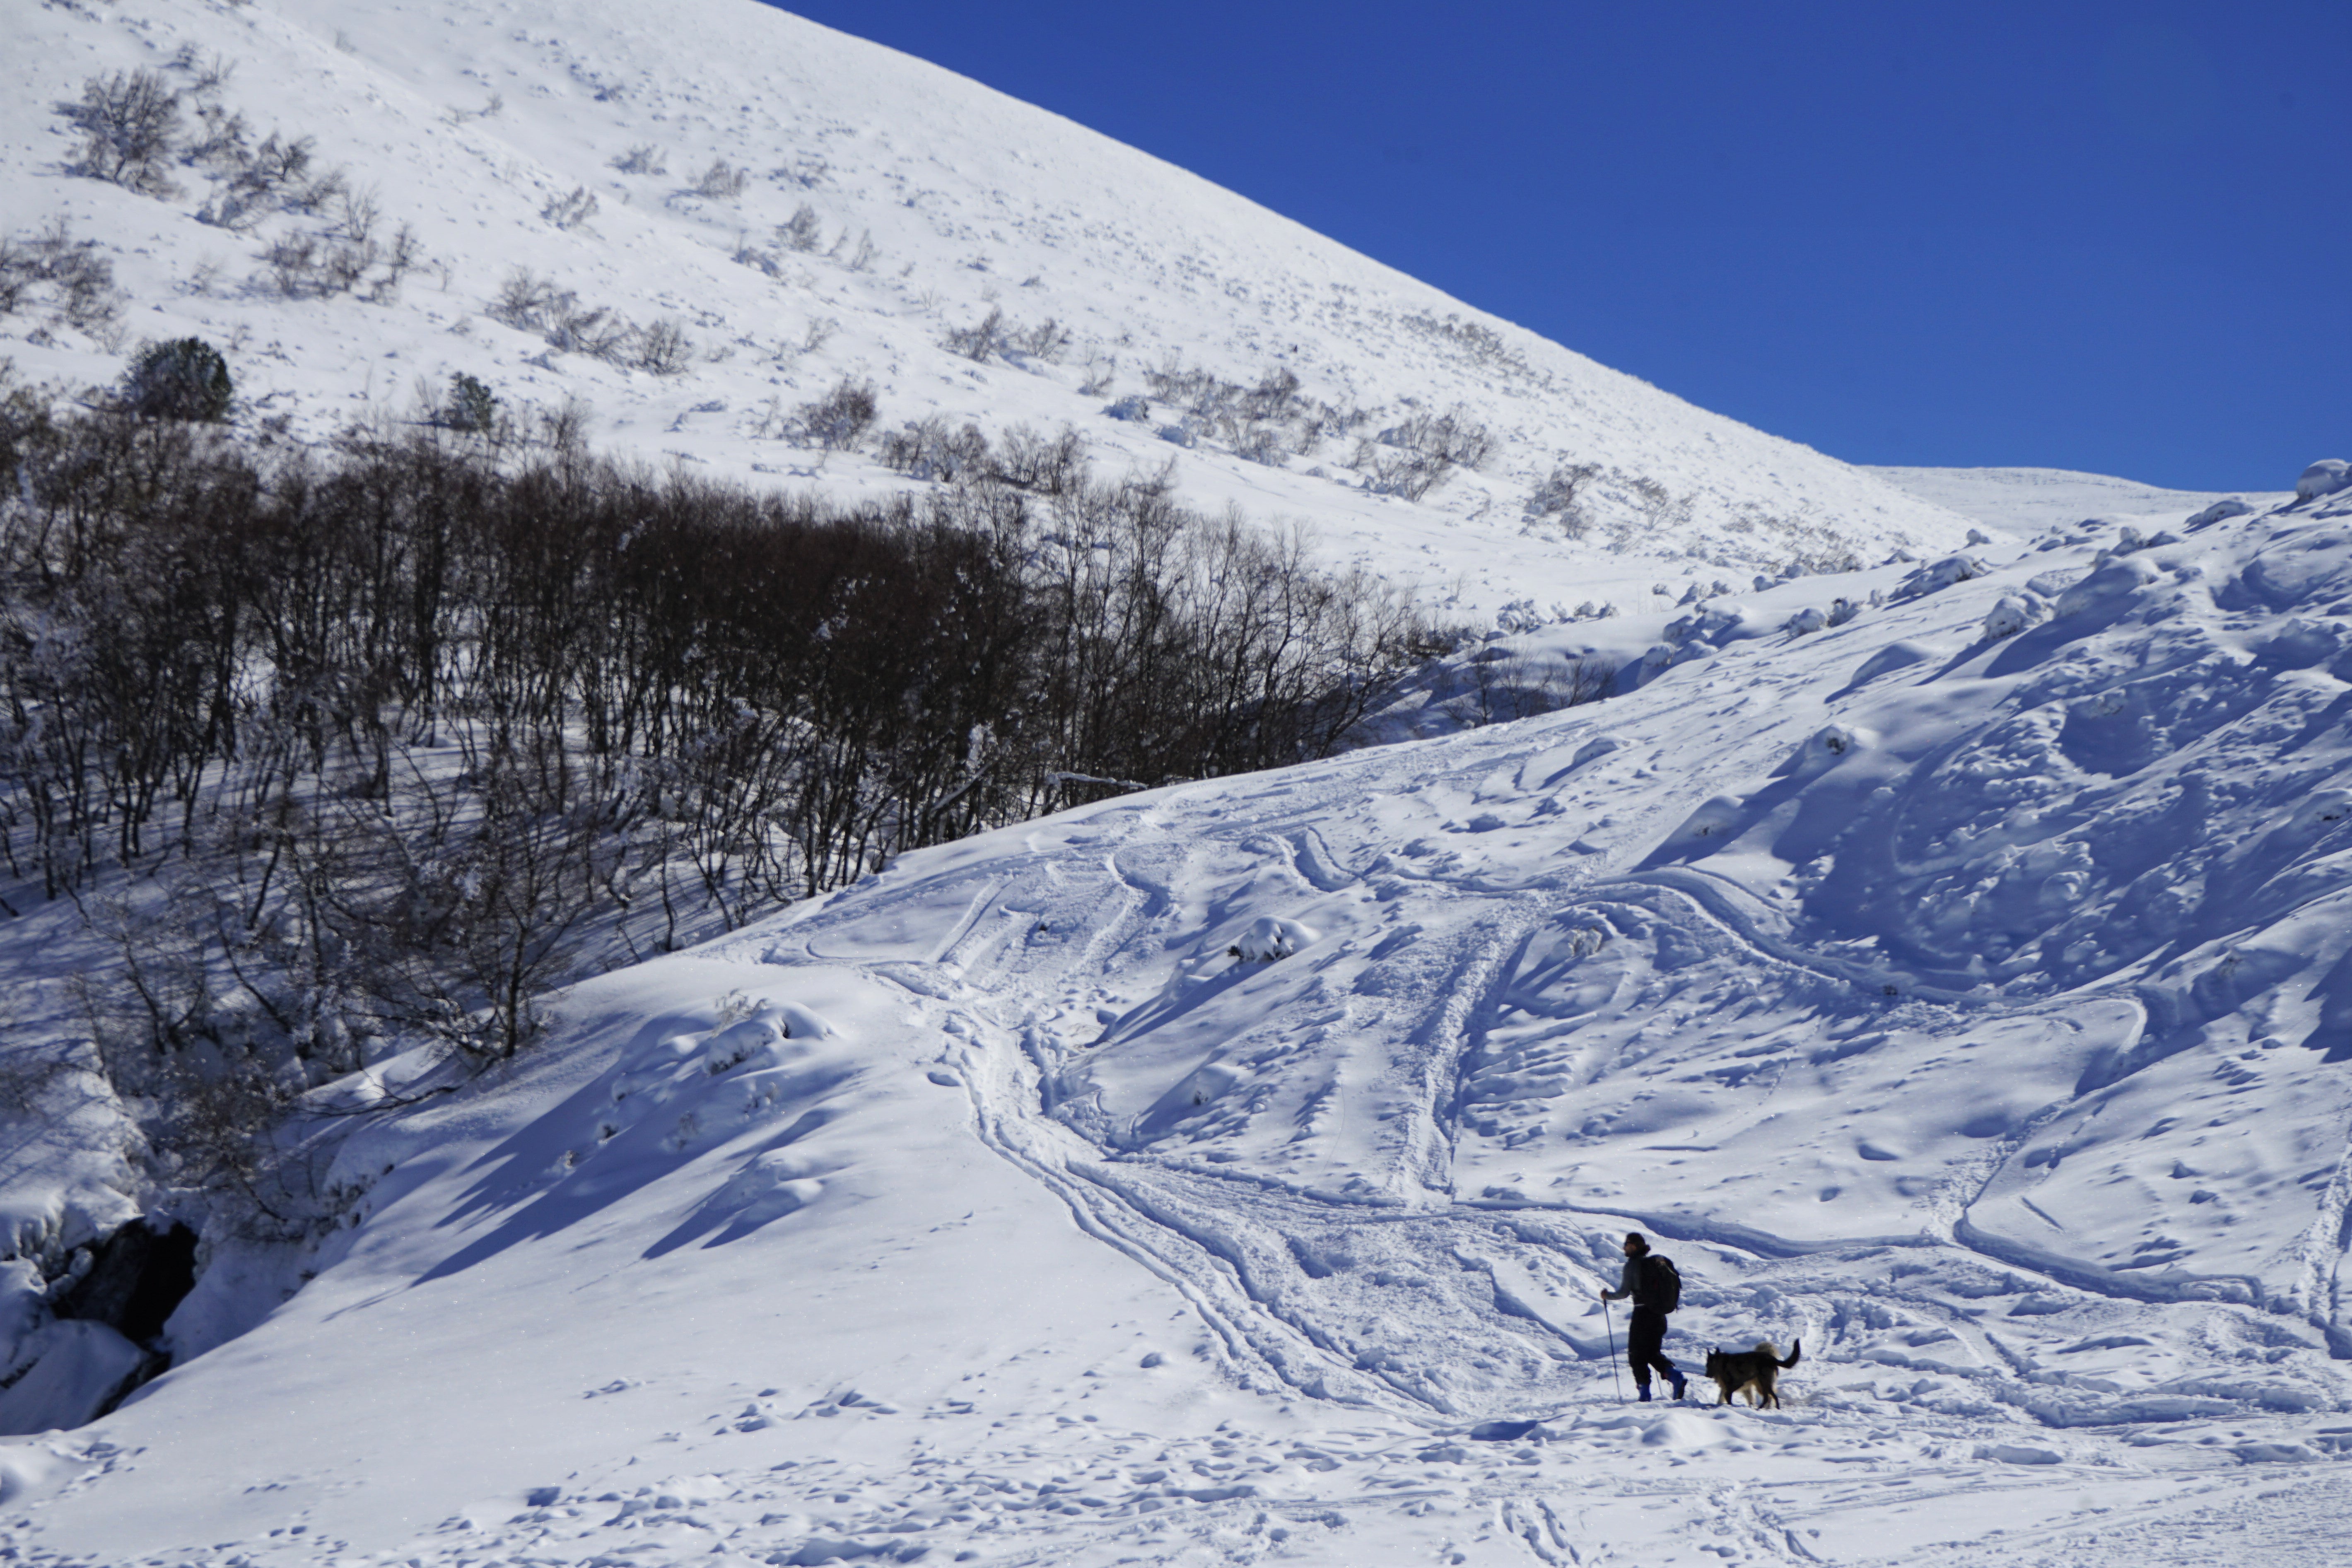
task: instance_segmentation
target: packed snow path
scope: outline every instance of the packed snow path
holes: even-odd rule
[[[87,1563],[828,1561],[1494,1563],[2335,1563],[2346,1552],[2347,1123],[2352,531],[2324,498],[2150,540],[2112,525],[2055,535],[2012,563],[1921,569],[1888,602],[1829,630],[1703,642],[1634,694],[1543,719],[1127,798],[931,852],[719,943],[579,987],[559,1044],[501,1081],[352,1135],[324,1178],[352,1206],[314,1280],[251,1331],[187,1362],[97,1426],[5,1450],[10,1543]],[[1695,1372],[1707,1346],[1803,1342],[1780,1412],[1621,1404],[1596,1292],[1631,1226],[1657,1235],[1689,1282],[1668,1349]],[[234,1257],[183,1308],[191,1331],[238,1313]]]

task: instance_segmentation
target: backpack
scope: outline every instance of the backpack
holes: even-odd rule
[[[1678,1272],[1670,1259],[1661,1256],[1650,1255],[1644,1258],[1643,1280],[1644,1291],[1637,1296],[1636,1304],[1653,1309],[1662,1313],[1673,1313],[1679,1306],[1681,1284]]]

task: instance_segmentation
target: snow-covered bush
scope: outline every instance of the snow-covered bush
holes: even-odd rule
[[[918,479],[946,482],[983,475],[988,471],[992,450],[986,437],[974,424],[966,423],[959,428],[934,414],[885,433],[879,442],[878,458],[887,467]]]
[[[1411,500],[1421,500],[1458,468],[1476,468],[1492,455],[1496,442],[1491,432],[1459,408],[1443,415],[1415,414],[1399,425],[1381,431],[1376,438],[1360,442],[1349,465],[1364,474],[1367,489]]]
[[[84,331],[113,321],[121,313],[121,299],[114,285],[111,263],[92,240],[74,240],[61,219],[48,230],[26,241],[0,237],[0,318],[37,303],[46,302],[57,319]]]
[[[876,420],[878,406],[873,383],[845,376],[821,398],[801,405],[796,421],[810,443],[828,450],[854,449]]]
[[[446,428],[471,434],[487,434],[497,427],[500,413],[499,400],[487,384],[467,373],[458,372],[453,375],[438,413],[439,422]]]
[[[986,317],[971,327],[950,330],[941,342],[950,353],[981,363],[1013,353],[1051,363],[1059,357],[1072,341],[1070,331],[1053,318],[1026,328],[1012,322],[1001,307],[992,307]]]
[[[999,354],[1011,344],[1011,331],[1003,309],[992,307],[982,321],[968,328],[951,329],[944,336],[942,343],[950,352],[979,363],[983,363]]]
[[[990,477],[999,483],[1040,495],[1061,496],[1072,493],[1086,479],[1085,443],[1074,426],[1065,426],[1059,435],[1048,437],[1024,425],[1017,425],[1003,432],[989,468]]]
[[[79,101],[61,106],[70,121],[84,133],[79,171],[144,195],[163,196],[175,193],[167,173],[180,131],[180,96],[158,72],[142,68],[88,79]]]
[[[204,341],[194,337],[142,345],[126,372],[121,391],[121,407],[139,417],[217,423],[226,419],[234,401],[234,381],[221,352]]]
[[[2233,517],[2248,515],[2253,510],[2249,504],[2238,498],[2231,498],[2214,503],[2186,519],[2183,527],[2194,531]]]
[[[690,364],[695,346],[681,323],[673,318],[660,318],[634,331],[633,352],[629,359],[638,368],[658,375],[681,374]]]
[[[698,176],[691,188],[695,195],[715,200],[734,200],[740,197],[748,184],[749,172],[732,165],[723,158],[716,158]]]
[[[1897,586],[1893,596],[1898,600],[1918,597],[1985,575],[1990,569],[1981,560],[1963,554],[1953,554],[1917,568],[1906,575]]]
[[[1590,521],[1579,506],[1580,495],[1601,471],[1598,464],[1570,462],[1557,463],[1549,475],[1533,489],[1526,504],[1525,516],[1537,521],[1557,519],[1565,537],[1581,540],[1589,531]]]
[[[1999,640],[2019,634],[2045,618],[2048,607],[2037,595],[2004,595],[1988,613],[1984,620],[1982,635],[1986,641]]]
[[[817,250],[822,243],[822,228],[818,216],[811,205],[803,203],[797,206],[792,217],[776,228],[776,242],[789,250],[804,253]]]
[[[551,196],[541,208],[541,217],[558,228],[569,230],[583,226],[596,216],[600,204],[595,195],[583,185],[576,186],[568,194]]]
[[[668,173],[663,149],[652,144],[636,144],[631,146],[613,161],[613,167],[622,173],[636,174],[659,175]]]
[[[1245,963],[1272,963],[1292,955],[1316,941],[1318,933],[1298,921],[1276,917],[1258,917],[1227,950],[1229,955]]]

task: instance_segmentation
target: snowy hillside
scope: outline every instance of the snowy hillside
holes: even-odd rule
[[[194,334],[221,344],[236,364],[247,425],[316,439],[362,416],[414,419],[446,403],[454,375],[475,376],[514,415],[580,405],[598,447],[855,495],[937,474],[967,421],[990,438],[1074,429],[1104,471],[1171,469],[1188,504],[1311,524],[1331,555],[1411,580],[1474,620],[1511,603],[1645,608],[1653,588],[1958,548],[1968,523],[1879,478],[1717,416],[1462,304],[1178,170],[946,72],[743,0],[565,5],[134,1],[19,8],[0,74],[0,214],[32,280],[0,322],[0,349],[26,380],[107,384],[136,342]],[[168,148],[145,173],[90,154],[86,89],[145,72],[173,105]],[[44,236],[109,264],[117,313],[67,296]],[[845,383],[874,388],[879,418],[851,450],[811,408]]]
[[[2110,524],[2053,534],[2011,561],[1921,570],[1838,626],[1728,638],[1611,702],[1282,772],[1142,794],[928,852],[721,942],[577,987],[559,1037],[513,1072],[351,1135],[320,1178],[349,1207],[311,1281],[249,1332],[184,1363],[97,1425],[5,1450],[15,1542],[68,1563],[650,1561],[1321,1562],[2335,1563],[2345,1550],[2352,1313],[2345,1270],[2352,1114],[2352,509],[2338,493],[2144,538]],[[1669,1349],[1802,1342],[1782,1412],[1620,1405],[1596,1290],[1633,1226],[1660,1237],[1688,1280]],[[254,1277],[215,1266],[173,1321],[192,1352],[273,1298]]]
[[[541,452],[550,434],[716,476],[858,499],[988,461],[1051,463],[1065,426],[1097,473],[1167,471],[1188,506],[1310,525],[1334,563],[1367,564],[1501,632],[1386,689],[1371,733],[1391,742],[1298,767],[1138,791],[996,832],[846,863],[837,892],[572,985],[504,1054],[354,1033],[231,1104],[239,1036],[195,1023],[102,1039],[110,1008],[203,991],[272,933],[270,900],[362,880],[376,861],[279,868],[291,832],[228,809],[134,879],[91,849],[46,898],[10,819],[0,956],[0,1558],[54,1565],[2338,1563],[2352,1552],[2352,489],[2316,464],[2298,492],[2242,499],[2045,469],[1855,469],[1692,408],[1395,274],[1173,169],[956,77],[751,4],[56,1],[10,13],[0,62],[0,355],[22,384],[98,386],[142,340],[217,342],[254,450],[322,440],[352,421],[481,423],[472,433]],[[415,779],[371,789],[322,762],[262,803],[405,854],[394,803],[481,812],[449,779],[519,768],[467,733],[468,710],[373,696]],[[1668,1352],[1694,1374],[1682,1405],[1631,1402],[1622,1316],[1596,1300],[1631,1227],[1651,1235],[1686,1281]],[[82,644],[135,640],[126,597],[15,598],[0,632],[70,671]],[[1801,1352],[1781,1407],[1723,1409],[1698,1372],[1711,1346]],[[183,1096],[173,1136],[212,1139],[208,1187],[174,1185],[124,1082]],[[667,902],[611,869],[606,954]],[[712,620],[677,637],[684,679],[723,700]],[[1,742],[79,733],[10,687]],[[299,639],[217,679],[301,686]],[[371,904],[296,954],[364,958]],[[216,930],[140,923],[136,902],[185,898]],[[187,822],[211,777],[274,764],[193,752]],[[471,885],[486,864],[439,861],[407,886]],[[363,1005],[316,974],[297,1001]],[[114,1078],[107,1050],[144,1050],[143,1075]]]

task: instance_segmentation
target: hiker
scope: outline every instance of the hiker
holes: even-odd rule
[[[1626,1259],[1619,1289],[1601,1292],[1603,1302],[1630,1297],[1633,1302],[1627,1332],[1627,1353],[1641,1402],[1650,1402],[1653,1367],[1668,1378],[1675,1400],[1683,1399],[1687,1381],[1662,1351],[1667,1315],[1679,1305],[1679,1276],[1670,1259],[1652,1255],[1645,1237],[1638,1231],[1626,1235],[1622,1247]]]

